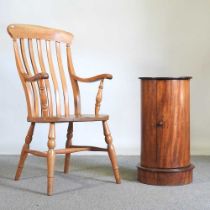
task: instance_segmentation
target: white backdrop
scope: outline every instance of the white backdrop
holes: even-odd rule
[[[125,155],[134,155],[139,154],[140,146],[140,103],[139,76],[180,76],[189,75],[193,76],[191,87],[191,148],[192,154],[210,154],[210,19],[210,0],[97,0],[21,0],[0,0],[0,135],[0,154],[19,154],[28,126],[26,119],[26,106],[23,91],[17,74],[11,40],[6,31],[7,25],[11,23],[22,23],[35,24],[64,29],[74,34],[73,51],[74,65],[79,76],[90,76],[102,73],[110,73],[114,75],[114,80],[105,82],[104,94],[101,112],[110,114],[110,125],[117,153]],[[82,144],[105,145],[100,123],[75,124],[74,141]],[[41,149],[46,149],[48,125],[41,125],[36,128],[32,146]],[[82,85],[82,100],[90,104],[83,111],[94,110],[94,102],[90,102],[95,96],[97,85]],[[66,124],[58,124],[57,129],[57,147],[61,147],[65,144]]]

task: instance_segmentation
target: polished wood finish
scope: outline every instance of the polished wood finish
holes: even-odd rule
[[[190,91],[189,93],[190,85],[190,81],[191,77],[171,78],[146,78],[144,77],[141,82],[141,95],[142,131],[141,162],[138,168],[138,180],[144,183],[159,185],[177,185],[192,183],[192,172],[193,166],[190,162]]]
[[[102,95],[103,87],[104,80],[102,79],[100,82],[99,89],[98,87],[98,92],[96,97],[95,110],[95,115],[98,116],[99,114],[101,103],[102,99]]]
[[[31,154],[35,156],[42,157],[47,157],[47,152],[43,152],[35,150],[29,150],[31,149],[27,150],[26,151],[26,152]]]
[[[48,195],[52,195],[53,189],[54,174],[55,158],[55,153],[54,149],[56,145],[55,140],[55,123],[50,123],[49,133],[48,140],[48,144],[47,144],[49,151],[48,149],[47,158],[47,162],[48,172],[47,179],[48,177],[47,191]]]
[[[78,152],[83,151],[106,151],[106,152],[109,151],[105,148],[96,147],[92,146],[71,146],[71,148],[61,149],[56,149],[55,152],[57,154],[66,154]]]
[[[53,40],[59,42],[67,43],[71,43],[73,36],[71,33],[67,32],[62,30],[49,28],[47,27],[31,25],[21,24],[12,24],[8,26],[8,32],[13,39],[21,39],[19,38],[26,39],[37,39],[42,40],[40,39],[49,40]]]
[[[71,147],[70,148],[60,149],[54,149],[55,154],[69,154],[82,151],[102,151],[100,152],[106,151],[107,153],[108,149],[104,148],[97,147],[93,146],[87,146],[75,145],[71,145]],[[28,153],[32,154],[39,157],[47,157],[47,151],[43,152],[42,151],[26,149],[25,152]],[[64,166],[66,167],[63,167],[68,169],[65,169],[64,173],[67,173],[68,171],[69,166],[65,165]]]
[[[25,81],[29,82],[33,82],[38,81],[44,79],[48,79],[49,77],[50,76],[46,73],[38,73],[33,76],[29,76],[29,75],[25,73],[24,75],[23,73],[23,76],[25,80]]]
[[[109,129],[108,122],[106,121],[101,122],[103,123],[103,128],[106,144],[107,142],[107,148],[110,160],[111,160],[112,166],[116,181],[117,184],[120,184],[121,182],[121,180],[118,166],[117,161],[115,150],[114,146],[112,142],[112,140],[113,142],[112,137]]]
[[[195,166],[191,165],[190,166],[182,168],[174,169],[161,169],[157,168],[157,169],[152,168],[152,169],[141,167],[143,166],[139,166],[138,174],[138,178],[140,182],[147,184],[163,186],[168,185],[166,186],[183,185],[188,184],[192,182],[192,175],[193,175],[192,171],[194,167]]]
[[[71,44],[73,36],[71,33],[60,30],[40,26],[19,24],[13,24],[8,26],[8,32],[13,40],[14,53],[18,72],[25,94],[27,105],[28,115],[27,119],[31,124],[21,154],[15,179],[18,180],[21,174],[25,160],[28,154],[47,158],[47,165],[48,171],[47,176],[48,182],[47,191],[48,195],[52,195],[53,191],[54,167],[56,154],[65,154],[64,169],[64,174],[69,171],[70,154],[75,152],[84,151],[103,151],[108,152],[114,172],[116,183],[120,183],[120,178],[115,151],[112,143],[112,139],[107,122],[110,116],[99,114],[100,106],[101,106],[103,85],[105,79],[112,79],[112,75],[108,74],[103,74],[85,78],[79,77],[75,72],[72,61],[71,50]],[[93,122],[96,121],[102,121],[104,130],[105,139],[109,148],[102,148],[91,146],[80,146],[72,145],[73,127],[73,122]],[[81,108],[81,100],[80,95],[79,82],[90,83],[100,81],[98,92],[96,93],[95,114],[83,114]],[[48,151],[44,152],[30,149],[29,145],[32,139],[35,123],[49,123]],[[69,123],[67,134],[66,147],[63,149],[55,149],[56,145],[55,124],[63,122]],[[70,107],[68,81],[65,75],[69,75],[74,99],[74,113]],[[66,60],[62,57],[66,54]],[[65,64],[64,60],[68,61]]]
[[[35,118],[35,117],[32,118],[28,117],[28,121],[31,122],[45,123],[56,122],[58,123],[63,122],[83,122],[100,121],[105,121],[109,119],[109,116],[107,115],[97,115],[97,116],[93,114],[83,114],[81,115],[71,115],[68,117],[63,116],[55,117],[39,117]]]
[[[112,79],[112,75],[108,74],[105,74],[97,75],[93,77],[86,78],[82,78],[72,74],[72,78],[73,78],[78,81],[83,82],[95,82],[100,81],[104,79]]]
[[[70,122],[68,126],[67,133],[66,148],[71,148],[72,144],[73,132],[73,122]],[[69,169],[70,156],[71,154],[69,153],[65,155],[64,171],[64,173],[68,173]]]
[[[35,123],[31,123],[30,127],[29,128],[28,132],[25,139],[25,144],[23,146],[20,158],[18,165],[17,172],[16,170],[15,180],[19,180],[21,174],[24,166],[24,163],[28,155],[28,152],[27,152],[29,149],[30,144],[32,140],[33,135],[35,126]]]
[[[188,80],[193,78],[190,76],[183,76],[181,77],[139,77],[139,79],[144,80]]]

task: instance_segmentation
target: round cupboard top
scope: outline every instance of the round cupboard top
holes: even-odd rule
[[[188,80],[192,79],[192,76],[182,76],[180,77],[139,77],[139,79],[144,80]]]

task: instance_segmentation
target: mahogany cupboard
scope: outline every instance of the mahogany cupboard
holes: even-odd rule
[[[174,78],[158,77],[154,78],[146,77],[141,77],[141,130],[142,134],[141,139],[141,157],[140,164],[138,167],[138,180],[143,183],[157,185],[178,185],[187,184],[192,182],[192,171],[194,167],[190,161],[190,81],[191,77],[182,77]]]

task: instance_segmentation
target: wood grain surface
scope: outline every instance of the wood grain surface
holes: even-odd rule
[[[141,82],[141,128],[142,132],[141,139],[141,157],[138,176],[140,181],[145,180],[152,184],[177,184],[192,182],[192,171],[193,167],[190,161],[190,79],[163,79],[165,80],[157,79],[144,79]],[[172,181],[159,181],[162,180],[159,176],[163,177],[165,174],[166,178]],[[175,173],[174,169],[179,169]],[[156,180],[151,181],[152,177]],[[147,175],[151,177],[146,179]],[[171,176],[174,178],[169,178]]]

